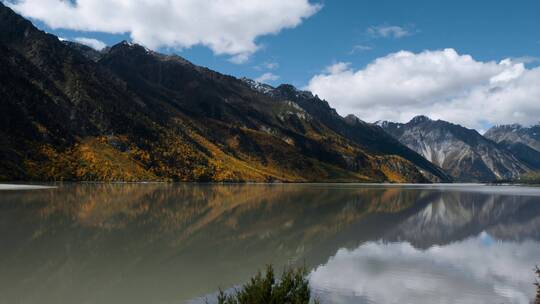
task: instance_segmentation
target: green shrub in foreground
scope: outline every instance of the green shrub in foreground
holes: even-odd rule
[[[276,282],[274,271],[272,266],[268,266],[264,275],[260,272],[246,284],[232,293],[228,295],[221,291],[218,296],[218,304],[310,304],[311,294],[307,277],[307,272],[304,267],[296,269],[289,268],[284,271],[280,279]],[[319,303],[315,299],[313,303]]]

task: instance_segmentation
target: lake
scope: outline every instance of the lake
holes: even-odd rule
[[[169,184],[65,184],[53,189],[0,191],[0,303],[98,303],[102,304],[171,303],[202,303],[213,298],[216,290],[238,286],[271,263],[278,272],[287,265],[305,265],[310,271],[310,283],[314,293],[324,303],[529,303],[535,294],[533,266],[540,265],[540,188],[470,185],[424,185],[289,184],[219,185]]]

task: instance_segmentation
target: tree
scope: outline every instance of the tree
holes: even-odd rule
[[[309,304],[311,299],[311,294],[307,277],[307,272],[304,267],[296,269],[288,268],[284,271],[280,279],[276,282],[273,267],[268,265],[264,275],[260,272],[247,283],[239,289],[228,295],[224,292],[221,289],[217,299],[219,304]],[[318,300],[314,300],[313,303],[318,303]]]

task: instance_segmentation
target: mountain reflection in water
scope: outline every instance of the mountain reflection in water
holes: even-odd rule
[[[312,270],[310,279],[317,295],[326,303],[528,303],[534,294],[532,267],[540,262],[540,191],[511,187],[463,186],[426,186],[294,185],[93,184],[79,184],[44,190],[0,192],[0,303],[173,303],[200,302],[219,287],[227,288],[244,282],[259,269],[270,263],[278,270],[288,264],[305,265]]]

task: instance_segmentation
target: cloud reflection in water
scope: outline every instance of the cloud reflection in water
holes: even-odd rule
[[[532,267],[540,261],[540,243],[535,241],[513,242],[501,242],[493,239],[488,233],[484,232],[477,236],[443,246],[434,246],[426,250],[418,249],[406,242],[387,243],[383,242],[368,242],[353,250],[341,249],[324,265],[318,267],[311,272],[310,280],[313,288],[324,303],[473,303],[513,303],[528,304],[534,295]]]

